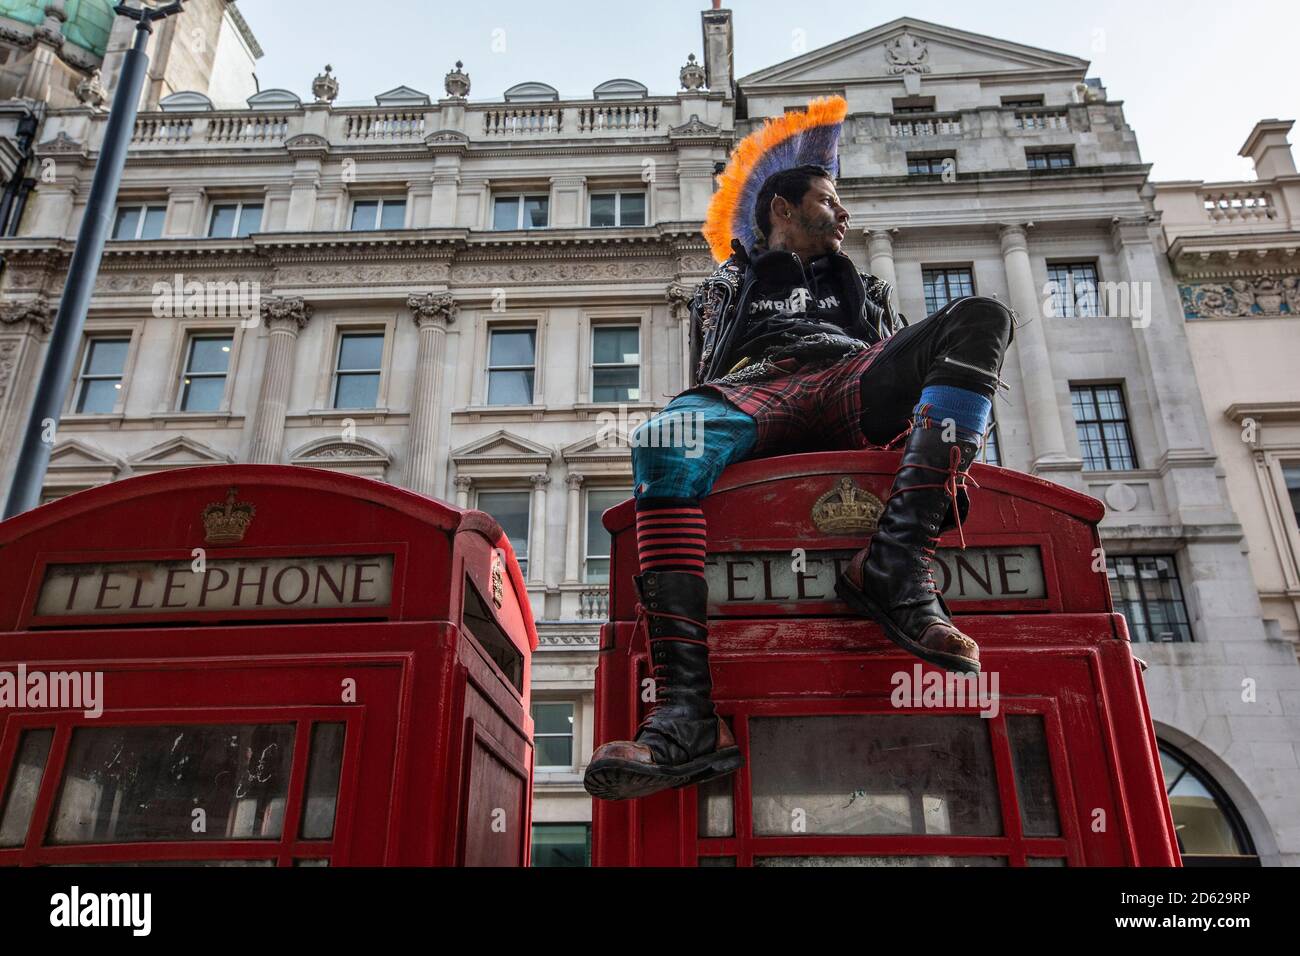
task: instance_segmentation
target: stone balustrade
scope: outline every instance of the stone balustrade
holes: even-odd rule
[[[279,147],[303,133],[320,136],[332,146],[418,143],[435,132],[449,129],[465,134],[470,140],[493,141],[517,137],[525,140],[618,137],[665,137],[671,128],[687,123],[693,113],[708,123],[708,105],[686,95],[624,102],[592,101],[536,103],[491,103],[443,102],[433,107],[326,107],[323,112],[317,107],[270,111],[198,110],[191,112],[172,110],[141,113],[135,122],[131,151],[186,148],[207,149],[220,146]],[[51,116],[50,134],[65,130],[71,140],[94,152],[101,144],[107,114],[88,116],[71,111]]]
[[[891,137],[912,137],[942,135],[959,135],[963,132],[962,120],[960,114],[934,114],[936,115],[891,117],[889,124],[889,133]]]
[[[1068,110],[1035,110],[1029,111],[1017,110],[1014,115],[1014,128],[1021,131],[1048,130],[1067,130],[1071,129]]]
[[[1277,215],[1277,210],[1269,193],[1260,189],[1242,188],[1244,189],[1217,190],[1204,193],[1202,203],[1208,217],[1212,222],[1221,223],[1256,222],[1275,219]]]

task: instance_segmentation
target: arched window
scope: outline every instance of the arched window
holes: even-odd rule
[[[1251,837],[1240,815],[1227,795],[1214,779],[1193,761],[1174,747],[1162,741],[1159,746],[1162,767],[1180,852],[1185,866],[1260,866],[1259,860]]]

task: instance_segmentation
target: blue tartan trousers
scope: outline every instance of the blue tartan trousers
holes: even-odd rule
[[[706,496],[726,467],[749,456],[757,442],[757,426],[754,418],[736,408],[715,392],[697,392],[679,395],[649,421],[635,429],[629,438],[634,475],[634,496],[660,498],[700,498]]]

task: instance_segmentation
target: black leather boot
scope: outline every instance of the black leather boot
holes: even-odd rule
[[[915,427],[909,435],[888,501],[869,545],[855,555],[837,581],[836,592],[848,604],[880,624],[887,638],[920,658],[950,670],[977,673],[980,669],[978,644],[951,624],[951,614],[936,585],[932,562],[940,534],[950,526],[959,528],[967,504],[964,489],[966,474],[980,447],[973,441],[944,441],[944,427]]]
[[[659,571],[634,577],[641,599],[640,615],[645,615],[656,697],[650,712],[642,722],[633,741],[612,741],[597,748],[584,776],[584,788],[595,798],[614,800],[643,797],[667,789],[704,782],[738,769],[744,762],[728,726],[717,714],[710,697],[712,688],[707,645],[707,584],[701,576],[683,572]]]

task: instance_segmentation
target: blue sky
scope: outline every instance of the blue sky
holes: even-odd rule
[[[1085,4],[1055,0],[999,0],[995,3],[924,0],[867,3],[855,0],[729,0],[735,24],[735,67],[738,77],[792,57],[794,30],[802,30],[809,51],[905,15],[1089,59],[1112,98],[1124,100],[1126,117],[1156,180],[1251,178],[1250,164],[1236,155],[1257,119],[1268,117],[1300,119],[1300,74],[1294,62],[1295,39],[1300,33],[1300,1],[1272,0],[1231,3],[1197,0],[1098,0]],[[441,97],[443,75],[461,58],[472,81],[470,100],[498,98],[503,90],[526,79],[547,82],[565,95],[587,95],[600,81],[630,76],[660,95],[677,91],[677,73],[689,52],[701,56],[700,12],[711,4],[694,0],[564,0],[560,2],[403,0],[240,0],[240,7],[266,53],[257,68],[262,88],[285,87],[307,97],[312,79],[328,61],[342,84],[339,102],[373,102],[373,95],[404,84]]]

